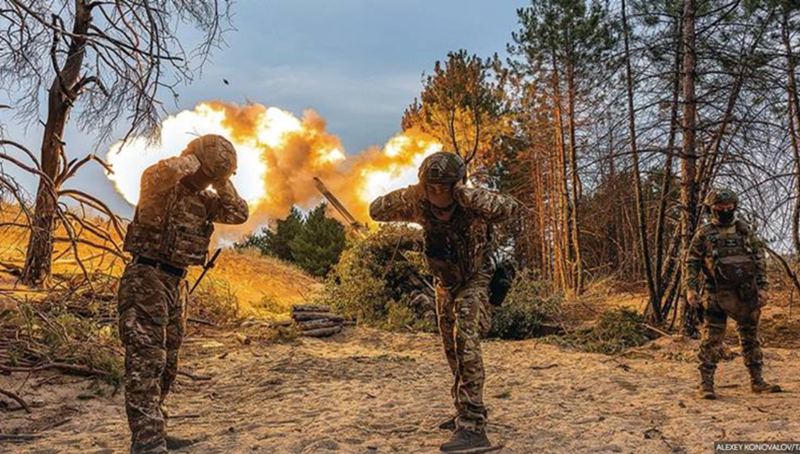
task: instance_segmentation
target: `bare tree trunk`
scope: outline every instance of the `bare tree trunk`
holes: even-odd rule
[[[681,186],[681,197],[682,209],[681,226],[682,260],[688,251],[696,227],[697,199],[696,179],[698,154],[696,148],[696,126],[697,104],[695,92],[696,62],[696,47],[695,24],[697,4],[695,0],[684,0],[683,32],[683,99],[684,103],[683,114],[683,154],[681,162],[682,177]],[[697,333],[698,313],[685,301],[682,322],[682,330],[685,335],[694,337]]]
[[[558,240],[562,243],[562,258],[565,269],[564,276],[564,289],[573,287],[575,278],[572,268],[574,257],[574,247],[572,233],[572,208],[570,198],[567,170],[567,155],[564,133],[562,106],[562,99],[560,87],[560,77],[555,56],[553,56],[554,73],[553,78],[554,103],[555,127],[558,155],[556,160],[560,186],[560,217],[562,221],[562,226]]]
[[[609,153],[608,157],[609,163],[609,183],[612,207],[610,215],[611,219],[609,223],[609,236],[611,240],[609,247],[609,262],[613,270],[619,270],[621,261],[620,258],[621,254],[619,249],[620,225],[617,219],[621,218],[619,212],[621,204],[616,199],[620,193],[617,190],[616,156],[614,140],[614,131],[613,126],[609,128]]]
[[[69,49],[63,68],[54,67],[56,73],[48,94],[48,114],[41,146],[41,160],[42,172],[49,177],[51,182],[55,180],[64,151],[63,137],[66,124],[76,96],[73,90],[80,80],[80,73],[85,55],[86,41],[84,37],[88,31],[91,21],[91,10],[84,0],[75,0],[75,16]],[[55,225],[57,199],[53,196],[57,188],[51,186],[50,182],[40,178],[37,193],[34,214],[31,224],[31,230],[25,265],[21,279],[24,284],[35,286],[46,286],[49,282],[52,268],[53,232]],[[53,64],[57,65],[55,54]]]
[[[578,172],[576,144],[575,121],[575,106],[576,86],[573,66],[571,62],[567,69],[567,111],[569,142],[569,161],[571,177],[572,191],[571,213],[572,225],[572,243],[574,250],[574,288],[577,295],[583,293],[583,266],[581,254],[580,225],[579,215],[581,184]]]
[[[800,145],[798,142],[798,133],[800,133],[800,101],[798,101],[798,96],[795,71],[796,67],[790,39],[789,26],[789,11],[785,6],[782,16],[781,32],[787,58],[788,97],[789,99],[789,126],[794,159],[795,185],[795,204],[792,219],[792,239],[796,254],[800,254]]]
[[[625,0],[622,0],[622,21],[626,68],[627,96],[630,142],[630,146],[633,164],[633,174],[635,205],[641,250],[645,269],[650,301],[651,310],[649,314],[655,323],[661,324],[661,308],[654,280],[647,234],[647,227],[646,211],[642,190],[639,157],[638,153],[633,95],[633,86],[629,44],[627,16]]]
[[[672,86],[672,93],[670,119],[670,127],[668,136],[663,178],[657,217],[656,234],[656,264],[655,281],[658,298],[661,302],[662,310],[666,311],[664,297],[667,286],[663,274],[665,245],[664,240],[666,217],[669,193],[671,192],[673,175],[672,170],[675,152],[675,141],[678,125],[678,111],[680,86],[681,54],[681,17],[675,20],[675,45],[674,78]],[[666,317],[667,313],[662,313],[662,318]]]

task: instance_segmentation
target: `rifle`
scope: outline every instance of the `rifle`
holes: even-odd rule
[[[210,269],[214,268],[216,262],[222,250],[220,247],[214,253],[211,258],[204,264],[202,273],[195,282],[191,289],[190,288],[189,294],[192,294],[207,273]]]

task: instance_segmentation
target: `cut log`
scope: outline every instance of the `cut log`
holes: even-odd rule
[[[318,305],[296,305],[292,306],[292,313],[299,312],[324,312],[329,313],[331,310],[330,306]]]
[[[341,323],[345,320],[342,316],[334,315],[330,313],[312,312],[300,312],[292,315],[293,319],[299,322],[309,321],[314,320],[325,319]]]
[[[302,335],[308,337],[326,337],[334,335],[339,333],[343,330],[341,326],[334,326],[336,327],[316,329],[314,330],[303,331]]]
[[[303,331],[325,328],[329,328],[342,325],[342,323],[328,319],[317,319],[319,320],[314,320],[303,322],[298,323],[298,327]]]

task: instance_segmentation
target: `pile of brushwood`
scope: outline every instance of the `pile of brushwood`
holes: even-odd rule
[[[124,372],[124,354],[119,337],[117,307],[118,277],[95,274],[88,280],[82,276],[60,281],[54,288],[45,292],[15,292],[8,290],[0,294],[2,301],[0,313],[0,373],[9,374],[56,370],[64,373],[94,377],[119,389]],[[223,280],[208,279],[202,283],[190,298],[190,321],[222,328],[236,326],[242,321],[237,300],[228,283]]]
[[[389,330],[436,331],[434,299],[425,295],[424,281],[433,282],[422,256],[423,238],[421,230],[409,227],[386,225],[366,238],[352,241],[342,255],[340,262],[329,273],[323,292],[318,296],[315,304],[329,305],[337,313],[363,324]]]
[[[558,345],[577,349],[581,351],[613,355],[624,351],[628,349],[641,346],[659,337],[660,334],[651,329],[646,325],[644,317],[638,312],[629,308],[608,309],[602,313],[591,327],[580,329],[563,336],[551,336],[549,341]]]
[[[72,281],[61,281],[59,286],[43,294],[29,293],[4,293],[0,298],[7,299],[0,314],[0,373],[36,372],[46,370],[57,370],[65,373],[97,377],[116,387],[120,385],[124,370],[117,326],[116,305],[116,293],[117,279],[107,275],[94,275],[91,284],[83,278]]]
[[[492,314],[492,321],[488,336],[492,338],[519,340],[558,333],[562,332],[562,297],[545,281],[538,279],[531,271],[524,270],[516,276],[507,296],[500,306],[493,307]]]

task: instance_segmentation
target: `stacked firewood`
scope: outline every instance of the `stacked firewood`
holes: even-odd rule
[[[332,313],[329,306],[315,305],[294,305],[292,308],[292,318],[296,326],[301,332],[303,336],[312,337],[326,337],[334,335],[342,331],[343,327],[346,323],[343,317]]]

